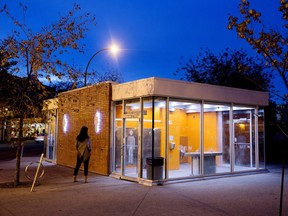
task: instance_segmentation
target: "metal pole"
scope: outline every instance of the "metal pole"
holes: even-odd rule
[[[88,68],[90,64],[90,63],[95,56],[99,53],[106,50],[108,50],[111,48],[104,48],[98,51],[94,54],[93,55],[88,62],[84,73],[84,86],[86,86],[87,82]]]
[[[153,181],[154,179],[154,106],[155,108],[154,100],[154,96],[152,96],[152,177],[151,175],[152,179]]]
[[[286,151],[287,149],[285,144],[284,142],[282,143],[283,147],[283,151],[282,166],[281,184],[280,200],[279,216],[282,216],[282,211],[283,195],[284,183],[285,167],[285,163]]]
[[[37,169],[35,174],[34,179],[30,192],[32,192],[34,188],[35,184],[38,174],[40,167],[41,166],[44,154],[45,153],[42,153],[39,161]]]

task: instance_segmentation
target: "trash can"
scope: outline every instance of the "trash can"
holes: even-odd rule
[[[147,179],[154,180],[162,180],[163,178],[163,170],[164,158],[162,157],[150,157],[146,158],[147,178]],[[152,178],[152,173],[153,169],[152,165],[154,166],[153,179]]]

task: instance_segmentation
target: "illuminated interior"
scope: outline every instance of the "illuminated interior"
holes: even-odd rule
[[[259,115],[257,107],[250,107],[237,105],[206,102],[159,97],[149,97],[145,98],[139,98],[115,102],[114,113],[114,150],[113,172],[117,173],[125,178],[140,178],[145,179],[150,178],[147,174],[147,158],[152,157],[160,157],[164,159],[163,170],[163,178],[168,179],[186,178],[204,176],[241,171],[255,170],[263,163],[264,158],[260,155],[264,155],[263,148],[258,146],[263,146],[263,142],[258,143],[255,138],[255,127],[263,133],[263,127],[258,128],[255,124],[255,120],[261,122],[263,119],[263,114]],[[128,137],[135,137],[132,139]]]

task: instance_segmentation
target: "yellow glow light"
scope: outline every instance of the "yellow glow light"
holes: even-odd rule
[[[117,54],[120,50],[118,46],[114,44],[110,47],[110,49],[113,54]]]
[[[239,127],[241,130],[245,130],[245,124],[241,123],[240,122]]]

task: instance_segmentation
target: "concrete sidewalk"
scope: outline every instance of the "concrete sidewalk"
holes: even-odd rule
[[[44,162],[45,169],[45,173],[39,185],[36,186],[33,192],[30,192],[30,186],[22,186],[15,188],[0,187],[0,216],[32,216],[34,215],[49,216],[53,215],[58,216],[72,216],[123,215],[148,216],[160,215],[167,216],[171,215],[230,216],[261,216],[266,215],[273,216],[279,215],[281,176],[281,167],[271,167],[267,173],[220,178],[214,179],[184,182],[171,182],[166,183],[162,186],[155,186],[151,187],[140,185],[136,183],[90,173],[88,177],[88,183],[84,183],[83,172],[79,171],[79,181],[75,183],[72,180],[73,169],[53,164],[54,163]],[[13,181],[15,166],[15,160],[0,162],[0,184]],[[282,215],[288,215],[288,170],[286,170],[284,195]],[[31,162],[39,160],[37,157],[23,157],[21,165],[21,181],[27,181],[24,172],[25,166]]]

